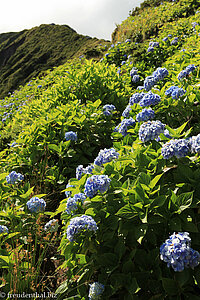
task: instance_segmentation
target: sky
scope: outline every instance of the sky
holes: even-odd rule
[[[66,24],[70,26],[80,34],[111,40],[111,35],[116,27],[116,24],[120,24],[125,19],[129,16],[129,11],[130,11],[144,1],[142,0],[1,0],[0,17],[0,33],[3,33],[12,31],[16,32],[25,29],[29,29],[37,25],[54,23],[59,25]]]

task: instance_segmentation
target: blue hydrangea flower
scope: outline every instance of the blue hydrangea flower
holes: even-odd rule
[[[126,39],[125,43],[130,43],[132,41],[130,39]]]
[[[147,93],[146,93],[139,103],[140,106],[142,107],[151,106],[149,105],[154,105],[158,104],[161,100],[161,97],[157,94],[155,94],[150,91]]]
[[[190,151],[193,153],[200,153],[200,134],[196,135],[198,136],[194,136],[190,138],[189,139],[188,144],[189,142]]]
[[[9,231],[7,227],[8,226],[2,225],[0,225],[0,234],[5,233],[9,233]]]
[[[85,231],[94,232],[98,229],[97,225],[93,218],[91,216],[83,215],[80,217],[71,218],[70,223],[67,228],[67,239],[71,242],[73,242],[77,236]]]
[[[144,123],[140,126],[139,133],[139,139],[143,142],[145,142],[156,139],[162,133],[164,133],[165,125],[159,121],[157,120],[155,121],[148,121]]]
[[[129,116],[129,114],[131,110],[131,105],[128,105],[123,112],[122,115],[124,118],[128,118]]]
[[[184,139],[173,139],[163,145],[161,151],[161,153],[164,159],[168,159],[174,156],[175,156],[178,158],[179,158],[183,157],[187,155],[190,149],[189,148],[189,141]]]
[[[8,184],[16,184],[14,183],[19,182],[23,180],[24,178],[24,177],[21,173],[17,173],[14,171],[13,171],[8,175],[6,176],[6,180]]]
[[[154,47],[150,46],[152,47],[148,47],[147,49],[147,53],[152,52],[154,51]]]
[[[113,148],[107,149],[105,148],[104,150],[100,150],[98,154],[98,155],[94,161],[94,164],[100,166],[106,163],[110,162],[115,159],[118,159],[119,155],[119,153]]]
[[[154,76],[147,76],[144,81],[144,87],[146,91],[150,91],[152,87],[156,84],[156,80]]]
[[[36,213],[44,211],[46,207],[46,203],[41,197],[41,199],[35,196],[31,198],[27,203],[27,207],[30,211],[32,213]]]
[[[87,197],[93,198],[98,192],[102,193],[106,192],[109,188],[111,180],[107,175],[94,175],[90,177],[86,180],[84,192]]]
[[[164,37],[163,40],[164,42],[168,41],[168,37]]]
[[[128,126],[131,126],[135,124],[135,120],[133,118],[125,119],[127,118],[123,119],[121,123],[115,127],[114,132],[118,132],[120,133],[124,136],[128,135],[127,134]]]
[[[51,232],[55,232],[57,231],[59,226],[58,224],[58,220],[54,219],[51,220],[45,224],[44,229],[46,231]]]
[[[73,214],[78,208],[78,207],[77,203],[79,202],[83,203],[84,202],[86,198],[85,194],[81,193],[77,193],[79,194],[75,194],[74,197],[69,197],[66,204],[66,213],[69,214]]]
[[[186,77],[188,74],[186,70],[182,70],[178,75],[179,76],[177,76],[179,81]]]
[[[84,165],[79,165],[76,169],[76,179],[80,180],[82,176],[82,174],[92,174],[94,167],[92,165],[88,165],[85,169],[83,166]]]
[[[70,141],[69,140],[73,141],[77,141],[77,134],[75,132],[71,131],[65,133],[65,137],[66,141]]]
[[[105,288],[104,285],[98,282],[94,282],[93,284],[90,284],[89,295],[88,294],[89,300],[96,300],[100,299],[100,298],[103,293]]]
[[[141,93],[136,93],[131,96],[129,100],[129,104],[132,105],[136,103],[139,103],[144,96],[146,94],[143,92]]]
[[[122,61],[121,64],[122,65],[126,64],[126,61]]]
[[[189,233],[185,232],[177,232],[179,233],[174,233],[161,245],[160,250],[160,259],[167,263],[167,267],[172,267],[175,272],[180,272],[184,270],[184,268],[193,268],[197,266],[199,264],[200,260],[200,254],[196,251],[192,249],[190,245],[191,243],[191,238],[189,237]]]
[[[133,75],[131,81],[134,83],[138,83],[136,82],[140,81],[140,76],[138,75]]]
[[[138,69],[135,67],[133,67],[130,72],[130,76],[133,77],[135,75],[137,75]]]
[[[187,92],[181,88],[180,88],[177,86],[172,86],[165,91],[165,95],[173,97],[171,98],[173,99],[177,99],[184,95]]]
[[[136,115],[136,121],[138,122],[147,121],[154,118],[155,113],[154,110],[150,109],[152,108],[146,109],[146,108],[144,109],[139,113]]]
[[[156,82],[160,80],[163,80],[167,75],[168,77],[169,73],[167,69],[165,68],[158,67],[153,73],[152,75],[155,79]]]
[[[69,197],[71,195],[72,191],[65,191],[66,198],[67,197]],[[70,185],[69,182],[66,186],[66,189],[72,187],[73,188],[76,186]]]
[[[192,22],[192,27],[194,28],[199,25],[197,22]]]
[[[112,112],[117,109],[115,107],[113,104],[107,104],[103,106],[103,114],[106,116],[112,115]]]
[[[178,38],[175,37],[171,42],[171,45],[177,45],[178,43]]]
[[[195,70],[196,68],[197,67],[193,64],[189,65],[185,68],[185,69],[187,73],[188,74],[189,74]]]

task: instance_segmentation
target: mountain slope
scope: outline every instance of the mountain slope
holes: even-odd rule
[[[75,30],[66,25],[59,25],[51,24],[49,25],[40,25],[39,27],[35,27],[29,30],[24,30],[20,32],[8,33],[4,33],[0,35],[0,92],[0,96],[6,96],[8,92],[11,92],[18,87],[37,75],[41,72],[52,68],[64,63],[69,59],[72,59],[84,54],[88,58],[92,57],[99,58],[100,52],[95,49],[99,44],[106,41],[77,34]]]

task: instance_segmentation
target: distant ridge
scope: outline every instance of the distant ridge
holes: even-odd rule
[[[100,43],[104,43],[106,41],[77,34],[76,31],[67,25],[57,25],[53,23],[51,24],[43,24],[28,30],[23,30],[19,32],[0,33],[0,97],[7,96],[8,93],[13,91],[34,77],[38,76],[42,72],[62,64],[66,62],[67,60],[77,58],[81,55],[85,55],[87,59],[93,57],[97,59],[102,55],[96,48]]]

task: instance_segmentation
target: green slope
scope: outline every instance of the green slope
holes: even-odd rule
[[[50,25],[43,25],[19,32],[0,34],[0,96],[6,96],[8,93],[13,91],[26,82],[40,73],[64,63],[70,59],[78,58],[79,56],[84,55],[88,58],[95,57],[97,60],[101,54],[96,48],[100,43],[104,43],[105,41],[77,34],[73,29],[66,25],[58,25],[52,24]]]
[[[148,11],[152,23],[155,15],[164,21],[156,34],[135,45],[135,39],[124,42],[124,34],[119,35],[119,42],[109,48],[101,61],[88,60],[84,58],[67,62],[26,84],[0,102],[0,207],[0,225],[8,226],[9,234],[1,226],[0,241],[1,293],[13,293],[56,292],[58,299],[94,299],[102,293],[101,300],[148,300],[199,299],[200,291],[200,215],[199,211],[200,195],[200,122],[200,25],[200,12],[192,10],[191,14],[167,21],[167,13],[163,16],[156,7],[149,7]],[[44,199],[46,203],[46,211],[31,210],[27,202],[34,196]],[[25,176],[13,184],[6,176],[13,171],[19,172]],[[153,121],[141,118],[142,109],[154,110]],[[103,162],[95,165],[96,158],[111,146],[112,155],[105,154]],[[114,104],[116,109],[109,115],[103,114],[105,104]],[[77,140],[66,140],[66,134],[69,130],[77,133]],[[161,249],[166,256],[160,255],[160,248],[173,232],[175,237]],[[81,174],[77,172],[77,167],[82,170],[81,164],[84,168],[93,166],[92,173],[85,171]],[[105,287],[92,292],[91,287],[97,281]],[[147,51],[150,40],[159,43],[151,52]],[[83,202],[73,197],[82,192],[88,197]],[[194,2],[189,0],[184,2],[189,12]],[[176,8],[179,3],[166,2],[164,6]],[[44,230],[45,223],[51,219],[50,232]],[[180,93],[170,94],[168,89],[175,86]],[[139,80],[134,82],[130,71],[137,73]],[[126,127],[121,124],[130,118],[135,119]],[[96,50],[105,54],[105,46],[98,46]],[[150,92],[146,83],[151,81],[154,76]],[[87,215],[77,226],[77,220],[83,215]],[[147,15],[146,8],[139,10],[140,14]],[[142,28],[143,21],[138,18],[138,27]],[[74,217],[79,218],[69,227],[70,222]],[[59,230],[55,232],[57,222],[54,218],[58,219]],[[150,100],[144,105],[144,98],[148,96]],[[177,43],[172,43],[175,37],[179,37]],[[32,203],[34,208],[43,208]],[[96,174],[97,181],[91,176]]]

